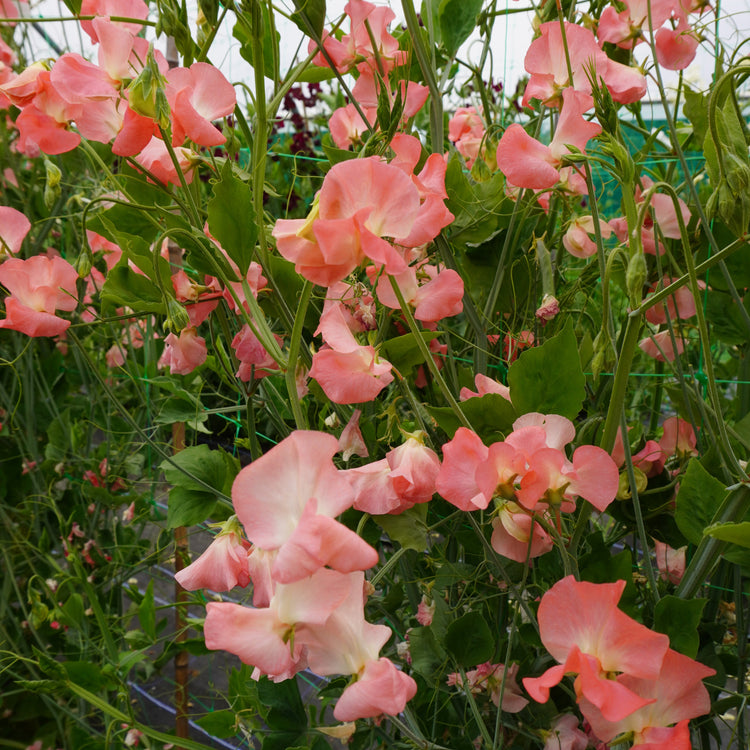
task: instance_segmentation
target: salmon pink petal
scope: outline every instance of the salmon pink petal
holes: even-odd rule
[[[573,576],[567,576],[549,589],[542,598],[538,616],[542,641],[547,649],[558,662],[564,663],[573,647],[577,647],[583,654],[597,658],[604,672],[623,672],[648,679],[657,679],[669,642],[668,636],[651,631],[622,612],[617,606],[625,586],[625,581],[599,584],[576,581]]]
[[[348,481],[339,474],[331,460],[338,449],[338,441],[332,435],[311,431],[296,431],[276,446],[239,472],[232,487],[232,500],[238,516],[250,541],[266,550],[278,549],[293,533],[311,498],[318,498],[318,511],[334,518],[352,505],[352,493]]]
[[[317,242],[322,261],[327,265],[339,268],[348,268],[347,275],[363,261],[364,257],[360,232],[365,220],[370,212],[369,208],[364,208],[353,216],[340,219],[316,219],[311,227]]]
[[[374,400],[383,389],[393,381],[392,365],[384,360],[376,361],[375,349],[371,346],[360,346],[355,351],[343,353],[330,349],[323,349],[314,354],[312,366],[309,372],[310,377],[316,379],[327,396],[335,403],[350,404]]]
[[[544,443],[547,447],[562,451],[575,437],[575,426],[570,420],[560,415],[554,414],[547,415],[530,411],[513,422],[513,432],[517,432],[527,427],[542,427],[544,431]]]
[[[567,671],[577,671],[579,676],[576,682],[576,690],[601,711],[605,719],[615,722],[619,721],[651,703],[655,702],[655,699],[642,698],[617,680],[602,678],[599,674],[597,659],[576,652],[575,646],[564,666]]]
[[[227,602],[209,602],[206,607],[207,612],[204,629],[206,647],[212,650],[224,650],[236,655],[245,663],[257,667],[264,674],[277,676],[281,675],[290,676],[297,671],[302,646],[296,643],[292,644],[284,641],[290,626],[279,621],[275,612],[269,609],[254,609]]]
[[[523,678],[522,682],[525,689],[534,700],[540,703],[545,703],[549,698],[549,690],[559,684],[565,675],[565,671],[562,665],[550,667],[543,675],[535,678],[529,677]]]
[[[192,591],[204,588],[219,592],[232,590],[235,586],[246,587],[250,581],[248,565],[248,548],[235,533],[224,533],[215,537],[207,549],[192,563],[175,574],[175,579],[185,590]]]
[[[694,59],[699,45],[699,39],[684,19],[681,20],[676,29],[670,29],[666,27],[659,29],[656,34],[655,41],[657,62],[665,68],[671,70],[682,70],[689,66]]]
[[[555,161],[548,147],[529,136],[520,124],[514,123],[507,128],[498,144],[496,157],[498,166],[509,182],[516,187],[540,190],[553,187],[559,180],[558,170],[554,165]]]
[[[672,361],[684,351],[684,339],[675,333],[675,337],[676,349],[673,344],[669,329],[666,331],[661,331],[639,341],[639,348],[649,356],[659,361]]]
[[[288,624],[303,623],[307,625],[324,625],[335,611],[343,604],[351,592],[353,579],[358,578],[339,571],[322,568],[312,575],[289,584],[278,583],[271,606],[281,621]],[[363,575],[359,573],[359,581],[363,582]],[[358,589],[362,592],[362,584]]]
[[[431,241],[438,235],[441,229],[449,225],[455,218],[445,205],[443,197],[438,194],[429,194],[422,203],[412,229],[406,236],[397,236],[396,241],[405,247],[418,247]]]
[[[145,20],[148,16],[148,5],[142,0],[82,0],[80,11],[80,16],[112,16]],[[81,20],[80,24],[82,29],[91,39],[96,44],[99,40],[95,28],[91,20]],[[117,22],[133,34],[138,34],[143,25],[138,23],[130,22]]]
[[[523,563],[530,559],[541,556],[552,549],[553,543],[551,538],[538,523],[534,522],[533,516],[525,512],[513,512],[511,505],[521,510],[513,503],[507,503],[497,518],[493,519],[493,531],[491,539],[491,546],[499,554],[517,562]]]
[[[25,153],[34,148],[46,154],[51,155],[57,155],[68,152],[76,148],[80,143],[81,138],[79,134],[67,129],[67,123],[58,121],[32,104],[24,108],[18,116],[15,123],[19,133],[18,147],[21,152]]]
[[[601,126],[597,123],[586,120],[582,115],[593,106],[593,98],[588,94],[568,87],[563,92],[563,103],[553,139],[550,145],[549,150],[554,159],[559,160],[569,152],[568,145],[572,145],[583,151],[589,139],[598,136],[601,132]]]
[[[12,207],[0,206],[0,257],[5,252],[14,255],[18,253],[25,237],[28,233],[31,227],[31,223],[25,215]]]
[[[570,492],[582,497],[592,504],[598,510],[603,512],[616,496],[619,483],[619,473],[616,465],[611,456],[602,449],[595,446],[586,446],[578,447],[573,455],[573,465],[575,476],[570,485]]]
[[[464,283],[460,275],[452,269],[442,269],[436,277],[419,288],[415,298],[416,303],[414,316],[417,320],[431,322],[437,321],[460,314],[463,310]]]
[[[6,317],[0,320],[0,328],[19,331],[31,337],[56,336],[62,334],[70,325],[70,321],[58,317],[52,314],[27,307],[11,296],[5,299]]]
[[[350,469],[345,472],[355,492],[354,509],[373,515],[384,515],[399,511],[402,502],[398,495],[390,478],[391,470],[387,458],[358,467]]]
[[[325,565],[343,573],[347,573],[372,567],[378,562],[378,552],[353,531],[331,518],[316,514],[317,502],[313,497],[309,502],[294,531],[280,548],[272,567],[272,576],[278,583],[291,583],[312,574]]]
[[[679,222],[672,197],[661,193],[656,193],[651,196],[651,207],[653,211],[655,219],[663,235],[668,238],[675,239],[680,239],[681,235],[680,233]],[[686,228],[691,218],[691,213],[684,201],[678,199],[682,221]]]
[[[623,104],[628,104],[638,102],[647,94],[647,84],[645,76],[639,69],[608,59],[605,70],[603,74],[604,82],[614,101]]]
[[[417,691],[417,684],[411,677],[398,670],[389,659],[383,657],[376,661],[369,662],[358,680],[344,690],[334,709],[334,717],[340,721],[353,721],[357,719],[375,717],[382,714],[397,715],[403,711],[407,702],[413,698]]]
[[[142,151],[149,143],[154,134],[154,121],[137,113],[128,106],[125,109],[121,127],[112,144],[112,152],[119,156],[134,156]],[[123,101],[120,106],[125,106]]]
[[[468,511],[487,508],[492,496],[482,490],[477,479],[477,471],[481,463],[487,460],[489,451],[475,432],[460,426],[451,441],[443,445],[443,461],[436,482],[436,491],[445,499],[460,509]]]
[[[403,257],[390,243],[379,236],[371,232],[364,226],[360,226],[361,249],[364,254],[378,265],[382,265],[387,273],[392,275],[403,273],[407,266]],[[407,240],[399,240],[400,243],[405,245]]]

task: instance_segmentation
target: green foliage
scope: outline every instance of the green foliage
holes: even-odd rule
[[[573,420],[577,416],[585,399],[584,378],[578,353],[578,346],[572,325],[570,321],[561,332],[541,345],[523,352],[508,370],[508,379],[513,405],[520,414],[534,412],[559,414]]]
[[[726,490],[722,483],[710,475],[697,459],[691,459],[680,484],[680,488],[676,500],[676,509],[675,518],[678,526],[683,535],[693,544],[698,544],[702,540],[706,529],[711,523],[717,510],[726,496]]]
[[[654,629],[669,636],[671,648],[691,658],[696,658],[700,642],[698,628],[706,603],[705,599],[684,600],[674,596],[664,596],[656,605],[654,612]]]

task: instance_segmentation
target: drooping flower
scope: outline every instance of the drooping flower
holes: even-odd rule
[[[182,330],[179,334],[169,333],[165,339],[165,347],[163,353],[158,362],[158,367],[169,367],[171,374],[186,375],[204,363],[207,357],[207,350],[205,340],[197,334],[196,328],[191,327]]]

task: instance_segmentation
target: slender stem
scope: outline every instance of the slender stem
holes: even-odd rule
[[[414,318],[395,279],[389,275],[390,282],[410,330],[414,337],[418,347],[433,378],[443,394],[448,404],[463,425],[469,429],[473,429],[469,421],[445,382]]]
[[[298,429],[308,429],[308,424],[306,416],[302,410],[300,400],[298,396],[296,379],[299,353],[306,313],[308,308],[314,284],[306,280],[304,283],[298,305],[290,340],[285,378],[289,402]]]

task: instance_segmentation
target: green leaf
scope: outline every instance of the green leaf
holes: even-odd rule
[[[381,348],[384,357],[400,372],[408,372],[412,367],[424,363],[424,358],[419,348],[414,333],[410,333],[390,339],[384,342]],[[441,332],[419,332],[422,338],[426,344],[441,335]]]
[[[411,630],[409,634],[409,650],[412,661],[411,668],[429,680],[445,659],[445,653],[436,639],[432,627],[418,627]]]
[[[693,91],[687,86],[683,86],[683,90],[685,99],[683,106],[683,112],[693,127],[694,139],[694,143],[698,146],[704,142],[706,133],[708,128],[708,116],[707,107],[708,97]]]
[[[243,276],[246,274],[252,259],[258,233],[253,218],[254,213],[252,196],[249,186],[234,176],[231,163],[228,159],[221,171],[221,178],[213,184],[213,196],[208,203],[208,215],[209,229],[229,255],[237,264]]]
[[[291,15],[291,19],[307,36],[311,36],[310,31],[312,29],[318,37],[322,37],[325,22],[326,10],[326,5],[325,0],[294,0],[296,12]]]
[[[145,592],[143,598],[138,607],[138,615],[142,631],[153,641],[156,640],[155,612],[154,591],[154,582],[152,578],[149,582]]]
[[[491,630],[482,615],[477,612],[469,612],[451,623],[447,630],[445,642],[446,649],[453,655],[457,663],[463,667],[472,667],[490,660],[494,652],[495,642]]]
[[[707,472],[698,459],[692,458],[689,463],[685,474],[680,483],[680,487],[675,502],[676,506],[675,517],[678,528],[688,541],[694,544],[699,544],[703,537],[706,529],[711,523],[727,493],[723,484]]]
[[[102,673],[99,667],[95,663],[84,661],[64,661],[62,666],[70,681],[88,690],[96,692],[100,690],[106,683],[107,679]]]
[[[146,277],[136,273],[128,267],[127,260],[123,259],[113,268],[108,273],[101,292],[102,304],[117,307],[126,306],[138,313],[146,312],[163,314],[167,311],[162,293],[156,285]]]
[[[192,526],[202,523],[211,517],[217,502],[215,495],[199,490],[192,490],[181,487],[174,487],[169,493],[167,516],[167,528],[172,529],[184,526]]]
[[[540,346],[525,350],[509,368],[508,377],[512,402],[518,413],[539,412],[545,414],[558,414],[573,420],[579,412],[585,397],[585,379],[581,368],[577,341],[570,321],[560,333]]]
[[[279,683],[275,683],[264,677],[258,683],[258,696],[261,703],[269,708],[266,718],[266,722],[271,729],[288,731],[295,730],[299,731],[307,727],[307,719],[296,679],[285,680]]]
[[[196,724],[206,731],[210,735],[221,739],[235,736],[237,732],[237,724],[235,712],[231,710],[223,710],[219,711],[213,711],[196,720]]]
[[[374,516],[373,520],[385,531],[392,540],[399,543],[403,548],[415,550],[419,552],[424,551],[427,547],[427,538],[428,528],[426,523],[427,511],[427,504],[423,503],[416,505],[410,509],[398,515],[388,515]]]
[[[476,26],[477,16],[480,12],[482,7],[482,0],[442,0],[438,10],[438,16],[443,44],[449,56],[453,57],[461,45],[471,34]]]
[[[503,440],[508,433],[512,431],[512,425],[518,416],[513,404],[499,394],[487,394],[480,397],[473,397],[462,402],[458,405],[477,433],[486,444]],[[427,410],[437,421],[441,428],[452,438],[461,423],[454,411],[448,407],[432,407],[426,406]]]
[[[744,547],[750,548],[750,522],[746,521],[739,523],[719,523],[709,526],[705,531],[706,535]]]
[[[167,398],[163,404],[159,413],[153,421],[157,424],[171,424],[179,422],[187,422],[191,428],[203,433],[211,433],[205,426],[208,418],[201,403],[190,396],[191,395],[184,391]]]
[[[698,652],[699,644],[699,636],[697,630],[707,599],[681,599],[671,595],[662,597],[655,607],[654,614],[654,629],[669,636],[671,648],[691,658],[695,658]]]

